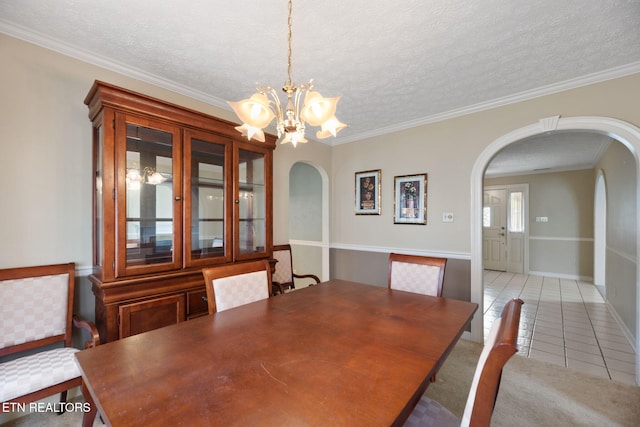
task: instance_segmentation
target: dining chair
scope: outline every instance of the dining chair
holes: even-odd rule
[[[273,250],[273,258],[277,261],[272,279],[273,291],[275,293],[283,293],[288,289],[295,290],[295,284],[294,279],[312,279],[315,283],[310,284],[319,284],[320,280],[316,275],[310,274],[296,274],[293,269],[292,256],[292,249],[290,244],[284,244],[282,245],[274,245]]]
[[[271,270],[268,261],[264,260],[239,263],[230,265],[211,267],[202,270],[206,289],[209,314],[229,309],[263,299],[268,298],[271,294]]]
[[[447,259],[414,255],[408,255],[391,253],[389,257],[388,278],[388,285],[390,289],[407,291],[426,295],[437,296],[441,296],[443,287],[444,276]]]
[[[66,263],[4,269],[0,269],[0,357],[9,356],[0,365],[0,403],[26,404],[60,393],[60,402],[65,404],[68,390],[82,385],[81,373],[75,359],[75,353],[81,351],[72,345],[73,326],[87,331],[90,337],[84,344],[86,348],[98,346],[100,342],[98,330],[92,322],[80,320],[74,313],[75,263]],[[65,405],[60,405],[60,412],[64,412]]]
[[[523,301],[519,299],[512,299],[505,305],[501,317],[495,320],[478,361],[463,415],[461,421],[437,402],[424,396],[419,401],[406,421],[404,425],[409,427],[428,426],[446,427],[451,426],[474,426],[489,427],[498,392],[503,368],[508,360],[517,352],[517,340],[521,310]]]

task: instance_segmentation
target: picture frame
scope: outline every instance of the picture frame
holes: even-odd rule
[[[399,176],[394,176],[394,224],[415,224],[426,225],[427,221],[427,173],[419,174]]]
[[[357,172],[355,174],[355,215],[380,215],[381,211],[380,203],[381,197],[381,188],[380,184],[381,180],[381,169],[373,170]]]

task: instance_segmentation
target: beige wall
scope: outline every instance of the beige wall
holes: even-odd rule
[[[529,184],[529,272],[579,278],[590,280],[593,276],[593,212],[594,194],[593,169],[554,173],[534,174],[485,179],[485,186],[516,184]],[[549,222],[536,222],[536,217],[547,217]]]
[[[92,230],[91,125],[84,100],[95,79],[100,80],[228,120],[237,121],[232,112],[151,84],[50,51],[0,33],[0,45],[2,94],[0,105],[0,194],[3,199],[0,226],[0,268],[74,261],[81,276],[76,298],[77,312],[87,318],[93,319],[93,297],[86,276],[92,272]],[[302,161],[314,165],[328,179],[331,162],[331,146],[311,141],[294,149],[289,145],[279,145],[274,156],[274,241],[280,243],[289,240],[289,171],[296,162]]]
[[[325,144],[311,141],[305,144],[300,144],[294,149],[291,144],[278,145],[274,155],[274,189],[273,193],[274,215],[274,243],[285,243],[289,241],[289,196],[290,192],[289,183],[289,175],[292,168],[297,162],[303,162],[311,165],[317,169],[328,180],[331,163],[331,147]]]
[[[120,74],[73,59],[16,39],[0,34],[0,55],[3,59],[0,75],[3,96],[0,100],[0,142],[2,149],[0,160],[0,194],[4,197],[0,244],[0,268],[55,262],[74,261],[81,266],[91,266],[91,126],[88,116],[88,110],[83,101],[95,80],[100,80],[229,120],[236,121],[232,112]],[[279,242],[288,240],[288,223],[289,171],[296,162],[303,161],[313,165],[327,176],[331,166],[331,146],[312,141],[293,149],[291,145],[278,145],[274,161],[274,241]]]
[[[470,249],[470,173],[480,153],[499,137],[517,129],[536,123],[541,119],[552,116],[600,116],[617,118],[640,126],[640,109],[633,104],[640,94],[640,73],[629,77],[604,82],[470,115],[335,147],[333,152],[332,227],[331,241],[335,243],[391,246],[401,248],[468,253]],[[429,173],[428,194],[428,226],[393,225],[393,176],[421,172]],[[363,218],[353,214],[353,173],[357,171],[382,168],[382,216]],[[454,223],[441,223],[441,213],[452,210],[455,214]],[[338,186],[334,183],[351,183]]]
[[[634,157],[621,143],[611,144],[596,167],[596,171],[601,170],[605,179],[607,200],[606,259],[606,292],[607,298],[623,321],[629,328],[633,335],[637,334],[635,326],[637,293],[636,281],[637,261],[637,241],[638,237],[635,219],[637,215],[638,203],[635,184],[637,171]]]
[[[231,113],[170,91],[70,58],[0,34],[0,44],[2,95],[0,102],[0,194],[3,199],[2,220],[0,227],[0,268],[38,264],[75,261],[80,268],[91,266],[91,206],[92,202],[91,155],[91,125],[84,99],[95,80],[101,80],[152,96],[227,119],[232,119]]]
[[[640,109],[636,106],[640,95],[640,74],[629,76],[386,135],[334,147],[312,142],[294,149],[290,146],[279,146],[274,157],[274,241],[288,240],[288,175],[292,165],[299,161],[310,162],[326,175],[330,188],[330,242],[336,249],[386,253],[397,250],[437,253],[468,262],[471,244],[470,229],[471,171],[478,157],[496,138],[550,116],[600,116],[616,118],[640,126]],[[83,100],[95,78],[233,121],[231,113],[203,102],[0,34],[2,96],[0,100],[0,192],[3,206],[0,227],[0,268],[34,264],[74,261],[83,269],[91,267],[91,128]],[[427,226],[393,224],[393,176],[425,172],[428,176]],[[353,211],[354,172],[373,169],[382,169],[382,214],[378,216],[356,216]],[[446,211],[455,213],[454,223],[441,223],[441,214]],[[81,297],[84,311],[91,312],[89,291]],[[335,271],[342,271],[341,256],[335,256]],[[463,276],[458,283],[462,291],[470,287]]]
[[[461,260],[469,259],[472,239],[470,235],[471,187],[471,174],[478,158],[504,136],[523,128],[536,124],[542,119],[555,116],[568,117],[606,117],[621,120],[640,127],[640,109],[635,105],[640,96],[640,73],[629,76],[533,99],[469,115],[334,147],[332,155],[332,176],[331,243],[338,250],[366,250],[357,257],[363,262],[376,262],[375,252],[382,254],[395,250],[439,255]],[[426,226],[393,224],[393,176],[424,172],[429,174],[427,210],[428,222]],[[382,216],[362,218],[353,214],[353,185],[337,185],[337,183],[353,183],[354,171],[382,169]],[[637,258],[635,253],[611,265],[612,269],[623,263],[626,274],[618,276],[624,283],[623,297],[627,306],[637,306],[636,278]],[[637,308],[619,306],[614,308],[623,312],[626,328],[637,336]],[[341,263],[349,261],[349,257],[332,256],[332,272],[347,271]],[[576,249],[581,255],[575,261],[572,268],[580,271],[592,268],[580,261],[589,248]],[[628,247],[638,241],[637,229],[626,228],[628,235],[623,246]],[[453,223],[442,223],[441,213],[453,211],[456,219]],[[455,284],[457,293],[471,285],[462,281]],[[628,216],[628,221],[635,221],[637,217],[633,214]],[[635,185],[635,178],[628,181],[630,185]],[[550,263],[549,258],[540,262]],[[630,203],[637,206],[634,198]]]

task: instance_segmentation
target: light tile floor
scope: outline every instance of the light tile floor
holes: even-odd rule
[[[486,270],[484,274],[484,325],[486,337],[493,321],[500,316],[505,303],[512,298],[521,298],[525,303],[522,307],[519,335],[519,355],[549,362],[621,382],[635,385],[635,352],[607,307],[600,293],[592,283],[548,277],[499,272]]]

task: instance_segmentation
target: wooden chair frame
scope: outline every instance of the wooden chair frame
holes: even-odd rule
[[[501,380],[502,370],[506,363],[518,350],[517,342],[521,310],[521,306],[525,303],[520,299],[514,298],[505,305],[501,317],[501,323],[497,332],[497,336],[480,374],[470,419],[470,426],[489,426],[497,397]]]
[[[490,334],[478,360],[464,410],[463,417],[459,419],[436,401],[433,401],[425,395],[421,397],[416,406],[409,415],[404,425],[413,427],[425,425],[489,427],[497,398],[503,369],[506,363],[517,351],[517,341],[521,310],[523,301],[519,299],[513,299],[506,304],[501,315],[500,319],[496,319]]]
[[[289,257],[291,268],[291,276],[289,280],[285,282],[274,282],[273,285],[274,289],[272,290],[275,292],[284,293],[285,290],[290,289],[295,289],[295,279],[311,279],[315,281],[315,284],[319,284],[321,282],[318,276],[311,274],[296,274],[293,270],[292,248],[290,244],[284,244],[282,245],[277,245],[273,246],[273,253],[277,252],[286,251],[289,253]],[[275,268],[278,269],[277,262]]]

